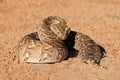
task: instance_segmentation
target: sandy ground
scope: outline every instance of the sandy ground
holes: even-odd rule
[[[120,0],[0,0],[0,80],[119,80],[120,74]],[[78,60],[80,59],[76,57],[70,58],[60,63],[52,64],[18,64],[17,61],[17,55],[15,51],[15,47],[21,38],[27,34],[36,31],[39,24],[42,20],[44,18],[51,15],[54,15],[63,17],[67,22],[69,26],[70,27],[74,30],[81,32],[88,35],[89,36],[99,44],[104,47],[107,53],[105,58],[102,59],[101,64],[109,68],[107,69],[109,70],[102,69],[98,69],[91,65],[83,63]]]

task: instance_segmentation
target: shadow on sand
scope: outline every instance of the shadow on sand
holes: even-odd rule
[[[69,55],[67,59],[69,58],[73,58],[77,56],[79,52],[78,50],[74,49],[75,41],[75,37],[77,33],[78,32],[72,31],[71,31],[67,39],[65,40],[64,41],[64,42],[67,46],[69,51]],[[104,55],[106,52],[104,48],[100,45],[97,44],[98,47],[100,48],[102,56],[104,56],[101,58],[106,57]]]

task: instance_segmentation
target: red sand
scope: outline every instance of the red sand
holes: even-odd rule
[[[120,74],[120,1],[118,0],[0,0],[0,80],[119,80]],[[54,15],[64,17],[68,24],[72,29],[83,33],[88,35],[89,36],[99,44],[104,47],[107,53],[105,58],[102,59],[101,64],[108,67],[108,70],[102,69],[98,69],[91,65],[80,62],[79,58],[75,57],[74,58],[70,58],[67,60],[60,63],[52,64],[18,64],[17,61],[17,55],[15,51],[14,52],[15,47],[21,38],[27,34],[36,31],[39,24],[42,20],[42,19],[47,17],[51,15]]]

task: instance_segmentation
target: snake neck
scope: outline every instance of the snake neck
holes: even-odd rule
[[[54,33],[52,31],[48,26],[44,25],[43,25],[41,26],[40,27],[38,33],[38,34],[40,41],[48,44],[52,46],[61,45],[59,44],[63,43],[61,39],[60,41],[60,38]]]

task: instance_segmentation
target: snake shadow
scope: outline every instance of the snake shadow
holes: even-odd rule
[[[73,58],[78,56],[79,51],[74,48],[75,42],[75,37],[77,33],[76,31],[71,31],[67,39],[65,40],[64,41],[64,42],[68,49],[69,53],[69,54],[66,60],[69,58]],[[105,55],[106,51],[105,51],[104,47],[100,46],[102,45],[97,44],[97,45],[101,51],[102,56],[105,57]]]

